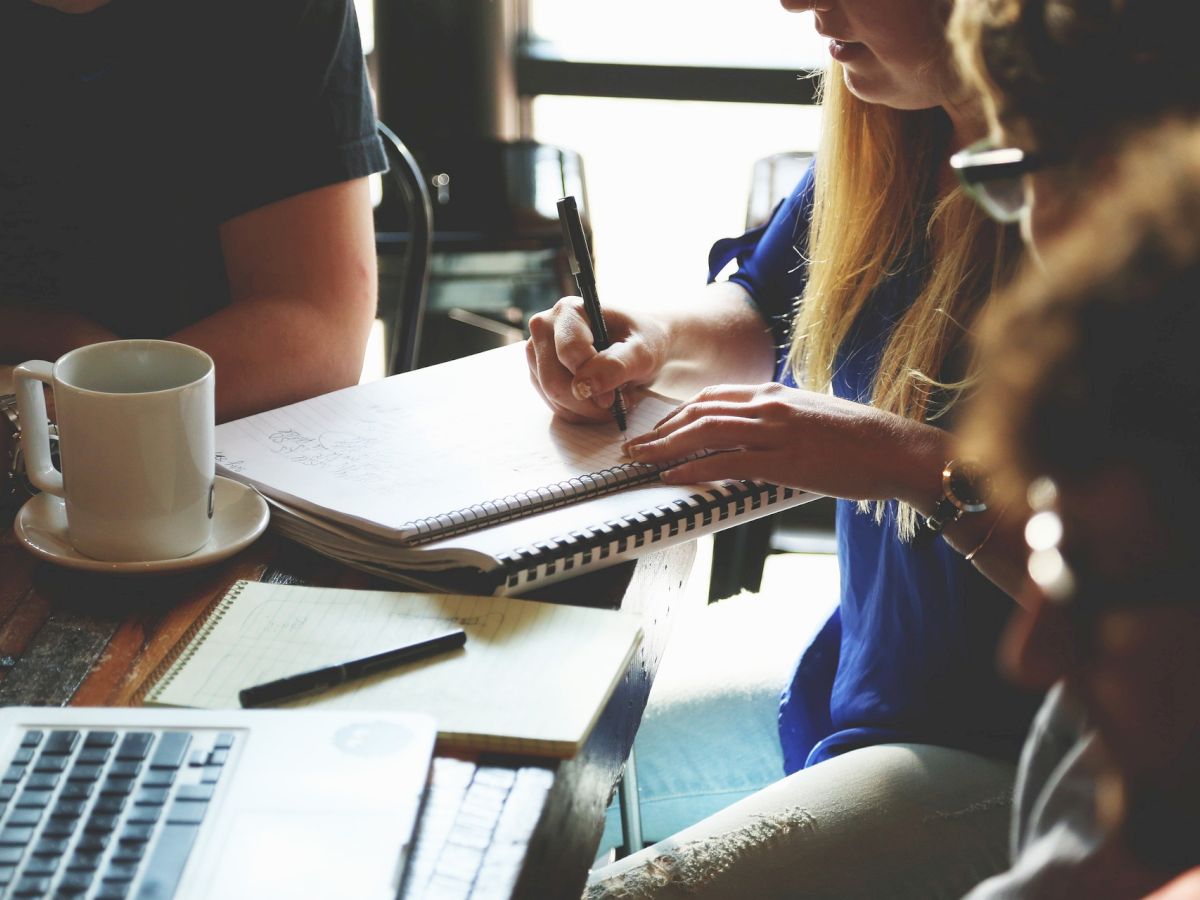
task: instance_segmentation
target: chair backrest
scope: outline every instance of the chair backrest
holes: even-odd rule
[[[791,194],[813,161],[814,153],[799,151],[788,151],[774,154],[757,160],[753,168],[747,206],[746,229],[754,228],[766,222],[779,202]]]
[[[428,288],[433,239],[433,209],[425,177],[412,154],[394,132],[383,123],[378,123],[378,133],[383,142],[389,165],[387,177],[395,187],[395,192],[404,204],[407,227],[404,256],[399,279],[380,278],[379,316],[385,323],[386,372],[390,375],[409,371],[417,367],[420,341]]]

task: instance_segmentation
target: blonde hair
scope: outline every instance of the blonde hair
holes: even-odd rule
[[[839,65],[833,63],[823,85],[823,132],[818,154],[813,211],[807,244],[808,280],[798,305],[787,363],[798,383],[816,391],[830,388],[838,352],[874,291],[890,276],[901,272],[924,245],[921,291],[894,328],[881,355],[870,401],[875,407],[919,421],[932,421],[946,413],[970,379],[952,359],[980,308],[1008,270],[1014,242],[1005,229],[991,222],[959,188],[938,198],[938,177],[950,149],[951,127],[941,108],[913,111],[897,110],[860,100],[845,87]],[[916,535],[916,511],[902,503],[897,515],[900,538],[906,540]],[[882,521],[884,502],[860,503]]]

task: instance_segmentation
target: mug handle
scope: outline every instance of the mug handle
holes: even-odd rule
[[[54,468],[51,457],[50,438],[46,407],[42,384],[52,385],[54,377],[54,364],[44,361],[29,361],[16,367],[13,371],[19,418],[21,427],[21,443],[26,463],[27,476],[33,485],[43,491],[61,497],[65,496],[62,474]]]

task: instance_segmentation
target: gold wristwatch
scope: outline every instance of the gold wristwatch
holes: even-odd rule
[[[943,468],[942,477],[943,496],[939,500],[933,512],[926,520],[926,528],[934,534],[940,534],[946,525],[958,520],[964,513],[986,512],[991,491],[991,480],[987,473],[974,461],[957,459],[948,461]]]

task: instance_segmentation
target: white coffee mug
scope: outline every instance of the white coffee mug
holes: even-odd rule
[[[214,363],[207,353],[188,345],[162,340],[121,340],[90,345],[69,352],[55,362],[29,361],[15,368],[14,375],[28,477],[38,489],[64,498],[69,541],[83,555],[106,561],[150,561],[183,557],[203,546],[211,536],[215,469],[214,432],[215,420]],[[57,421],[61,473],[54,468],[51,458],[43,384],[52,385]]]

